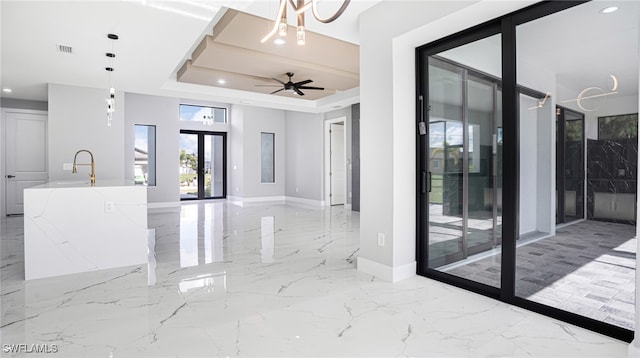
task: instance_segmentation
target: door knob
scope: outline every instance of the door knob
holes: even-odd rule
[[[5,177],[10,178],[15,178],[15,176],[13,175],[8,175]]]

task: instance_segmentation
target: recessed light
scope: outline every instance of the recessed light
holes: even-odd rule
[[[4,88],[1,90],[5,93],[12,93],[12,89],[8,88]]]
[[[277,45],[282,45],[286,43],[286,42],[283,38],[279,37],[275,39],[274,39],[273,43]]]
[[[614,6],[609,7],[605,8],[600,11],[601,13],[606,14],[612,13],[618,10],[618,7]]]
[[[227,81],[223,79],[219,79],[217,82],[220,84],[225,84],[226,82]]]

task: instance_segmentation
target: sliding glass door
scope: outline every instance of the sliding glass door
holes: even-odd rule
[[[181,200],[186,200],[220,198],[226,198],[226,133],[183,130],[180,133],[180,146],[179,150],[180,162],[179,172],[180,182],[180,192]]]
[[[494,255],[495,259],[485,267],[471,267],[461,265],[477,256],[496,250],[500,246],[501,192],[499,188],[499,138],[498,131],[501,124],[500,113],[498,109],[499,81],[488,72],[499,70],[500,49],[500,35],[494,35],[457,48],[426,57],[427,96],[423,99],[428,120],[428,134],[422,138],[425,162],[423,173],[426,191],[423,205],[428,208],[424,217],[426,246],[428,257],[427,268],[447,273],[495,287],[500,287],[500,255]],[[494,63],[482,71],[465,65],[477,50],[498,59],[497,67]]]
[[[635,298],[637,169],[637,130],[625,130],[619,139],[599,134],[598,119],[622,118],[638,109],[638,43],[640,2],[550,2],[543,2],[417,48],[417,98],[416,109],[417,273],[627,341],[634,337],[636,302]],[[620,121],[612,127],[627,127]]]

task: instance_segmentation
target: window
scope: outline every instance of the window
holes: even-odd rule
[[[638,129],[638,113],[634,114],[621,115],[598,117],[598,139],[603,140],[626,139],[637,137]]]
[[[152,125],[134,125],[134,181],[135,185],[156,186],[156,149],[156,127]]]
[[[204,106],[190,105],[181,104],[179,109],[180,115],[180,120],[185,121],[200,122],[205,125],[211,125],[215,123],[227,123],[227,112],[226,108],[208,107]]]
[[[274,157],[275,149],[275,134],[271,133],[261,132],[261,183],[275,183],[275,161]]]

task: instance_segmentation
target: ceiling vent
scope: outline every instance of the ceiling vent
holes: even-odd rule
[[[59,52],[71,54],[73,53],[73,49],[71,46],[61,45],[57,45],[57,48]]]

